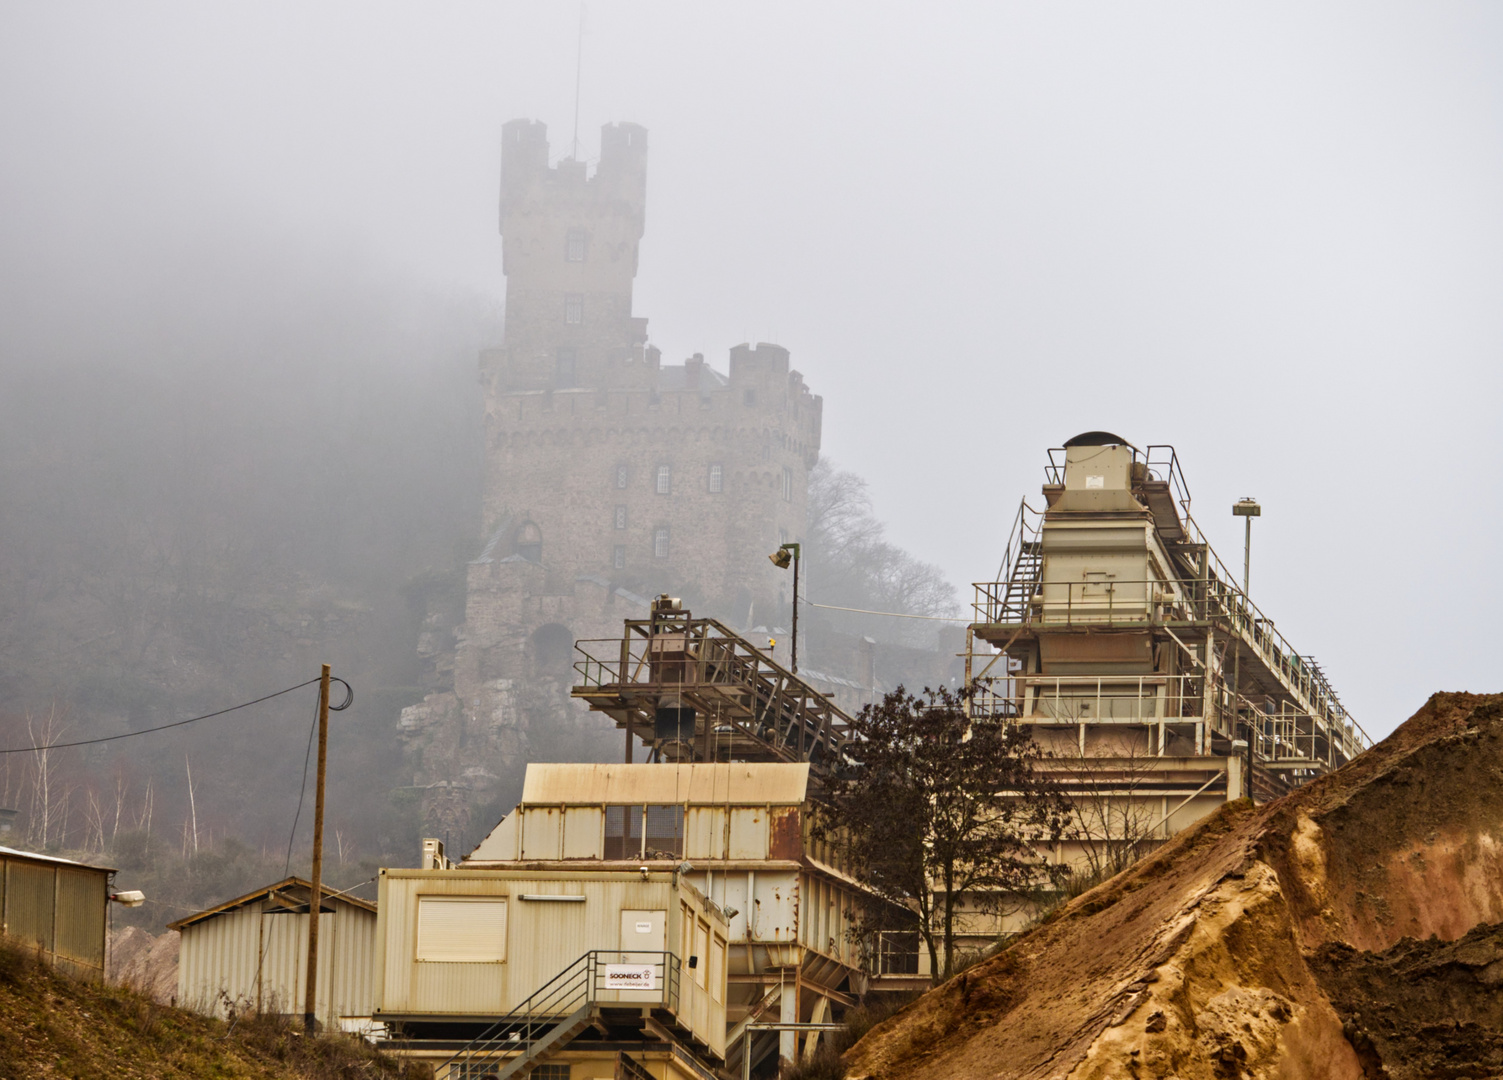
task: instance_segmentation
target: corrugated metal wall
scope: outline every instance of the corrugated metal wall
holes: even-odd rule
[[[34,861],[0,852],[0,926],[6,936],[28,947],[40,950],[44,958],[72,976],[101,981],[104,973],[109,870],[42,860]]]
[[[198,1011],[223,1017],[230,1006],[296,1014],[303,1013],[309,916],[294,913],[262,899],[183,927],[179,961],[179,1003]],[[374,1002],[375,913],[332,900],[335,912],[321,914],[317,1015],[324,1024],[334,1026],[340,1018],[370,1017]]]

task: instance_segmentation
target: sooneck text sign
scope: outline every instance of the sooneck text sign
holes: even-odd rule
[[[605,988],[619,990],[656,990],[656,970],[654,965],[607,964],[605,968]]]

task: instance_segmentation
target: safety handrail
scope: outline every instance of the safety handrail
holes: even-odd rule
[[[656,1004],[677,1013],[679,996],[677,955],[667,951],[630,949],[587,951],[459,1050],[438,1068],[435,1076],[452,1076],[455,1066],[477,1061],[494,1062],[503,1054],[514,1059],[524,1057],[556,1027],[581,1008],[601,1002],[601,991],[620,993],[620,988],[600,985],[607,980],[606,964],[627,963],[655,967],[654,987],[624,992],[661,994]]]
[[[1274,624],[1237,586],[1214,573],[1204,578],[1166,578],[1038,583],[1038,591],[1021,601],[1008,595],[1007,582],[976,582],[978,621],[990,624],[1056,626],[1118,626],[1182,621],[1193,622],[1217,621],[1228,625],[1306,704],[1310,713],[1324,716],[1328,721],[1350,727],[1364,748],[1371,741],[1347,711],[1322,671],[1298,653]]]

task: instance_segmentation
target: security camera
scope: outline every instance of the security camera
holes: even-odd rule
[[[688,861],[684,861],[676,867],[676,872],[680,874],[686,874],[692,872],[694,868],[692,864]]]
[[[127,890],[111,894],[110,899],[127,907],[133,908],[143,905],[146,899],[143,892],[139,890]]]

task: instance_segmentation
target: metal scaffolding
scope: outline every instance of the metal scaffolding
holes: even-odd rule
[[[626,732],[628,761],[632,735],[641,740],[660,760],[809,762],[818,767],[833,760],[848,737],[850,718],[808,683],[772,660],[765,652],[715,619],[695,618],[670,597],[656,599],[649,619],[625,620],[622,638],[577,641],[576,684],[570,693],[611,718]]]

